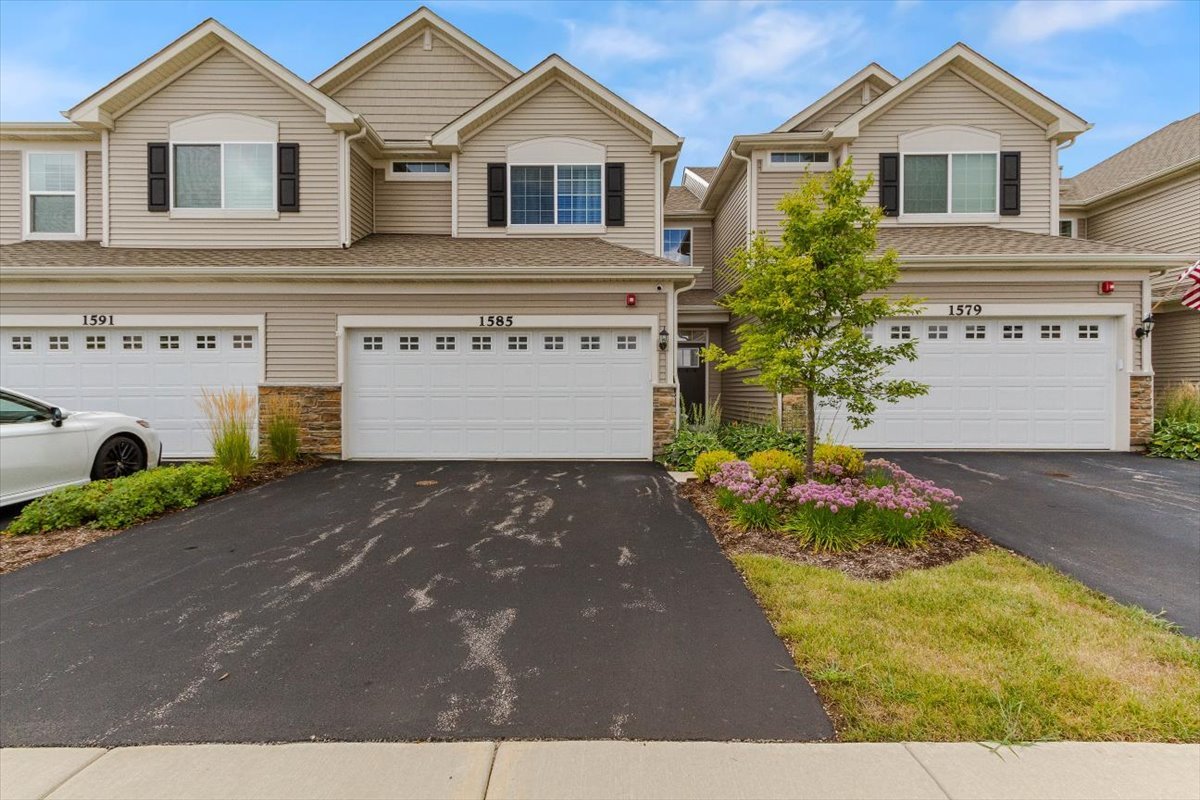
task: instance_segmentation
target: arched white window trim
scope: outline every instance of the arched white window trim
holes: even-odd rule
[[[898,138],[900,154],[900,210],[899,221],[907,223],[960,223],[967,224],[994,223],[999,221],[999,169],[1001,142],[1001,133],[973,126],[953,125],[941,125],[918,129],[901,134]],[[994,155],[996,197],[994,210],[990,212],[970,213],[951,211],[950,188],[953,182],[953,155]],[[947,184],[947,213],[905,213],[905,162],[908,155],[945,155],[948,163]]]
[[[278,159],[276,148],[279,136],[277,122],[237,112],[214,112],[173,121],[168,127],[169,139],[170,217],[185,219],[229,218],[278,219],[277,207]],[[222,208],[179,208],[175,207],[176,185],[176,145],[222,145],[221,164],[224,171],[225,157],[224,146],[231,144],[271,144],[271,182],[272,200],[269,208],[233,209],[224,207],[224,172],[221,176],[222,188]]]
[[[509,223],[506,231],[515,234],[601,234],[605,232],[604,213],[606,146],[595,142],[571,137],[542,137],[511,144],[506,149],[508,180],[507,195]],[[598,166],[600,178],[600,221],[596,224],[512,224],[512,167],[531,166],[553,166],[557,169],[558,165]],[[556,177],[555,184],[556,203],[555,214],[557,218],[558,189]]]

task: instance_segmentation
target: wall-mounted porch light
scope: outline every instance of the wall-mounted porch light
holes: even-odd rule
[[[1142,321],[1140,326],[1136,329],[1135,334],[1138,339],[1150,336],[1155,324],[1153,314],[1148,314]]]
[[[670,342],[670,335],[665,327],[658,332],[658,347],[660,351],[665,351],[668,349]]]

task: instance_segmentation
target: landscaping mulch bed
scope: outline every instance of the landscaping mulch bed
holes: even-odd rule
[[[20,536],[0,534],[0,574],[11,572],[31,564],[123,532],[129,528],[108,530],[85,526],[49,533],[25,535]],[[223,496],[245,490],[311,469],[322,463],[322,459],[311,457],[303,457],[287,464],[266,461],[256,465],[250,475],[234,480],[229,490]],[[139,525],[152,520],[143,520]],[[178,512],[172,511],[162,516]]]
[[[891,547],[877,543],[865,545],[855,550],[835,553],[814,552],[786,534],[763,531],[741,531],[731,525],[727,515],[715,503],[715,490],[708,484],[692,480],[679,486],[680,495],[690,500],[707,522],[720,546],[728,555],[754,553],[775,556],[795,562],[840,571],[854,578],[880,581],[889,579],[909,570],[926,569],[951,563],[994,546],[989,540],[979,534],[964,528],[958,529],[954,535],[931,535],[923,546],[909,549]]]

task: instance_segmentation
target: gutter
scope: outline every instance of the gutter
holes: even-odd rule
[[[1200,155],[1121,185],[1105,192],[1080,200],[1062,203],[1063,208],[1083,210],[1121,197],[1126,194],[1147,188],[1158,182],[1165,180],[1200,165]]]
[[[330,281],[462,281],[525,280],[538,281],[571,279],[597,281],[693,279],[703,271],[701,267],[603,267],[589,268],[567,267],[504,267],[489,265],[448,269],[421,267],[304,266],[246,267],[248,266],[225,266],[164,267],[158,266],[119,267],[55,266],[13,266],[0,268],[0,281],[32,280],[42,284],[83,280],[126,281],[166,280],[177,281],[238,281],[267,280],[284,282],[321,280]]]
[[[924,255],[910,256],[900,255],[900,263],[905,266],[940,266],[952,269],[958,267],[966,268],[984,266],[1004,267],[1032,265],[1053,265],[1068,268],[1074,266],[1081,269],[1099,266],[1114,266],[1127,265],[1164,268],[1164,264],[1185,263],[1186,256],[1175,254],[1146,253],[1142,254],[993,254],[971,255]]]

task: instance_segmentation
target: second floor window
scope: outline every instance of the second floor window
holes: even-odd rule
[[[558,164],[554,165],[513,165],[510,169],[510,223],[516,225],[600,225],[602,220],[602,193],[601,164],[572,165]]]
[[[218,144],[175,144],[174,149],[174,209],[274,210],[275,206],[275,145],[271,143],[222,143]]]
[[[663,232],[663,257],[677,262],[686,266],[691,266],[692,260],[691,228],[665,228]]]
[[[27,211],[28,233],[35,238],[71,238],[80,233],[80,223],[78,211],[78,180],[80,171],[80,156],[75,152],[48,152],[44,153],[29,153],[27,157],[28,183]]]
[[[998,155],[994,153],[956,153],[952,154],[908,154],[903,157],[903,214],[988,214],[997,212],[998,186]]]

